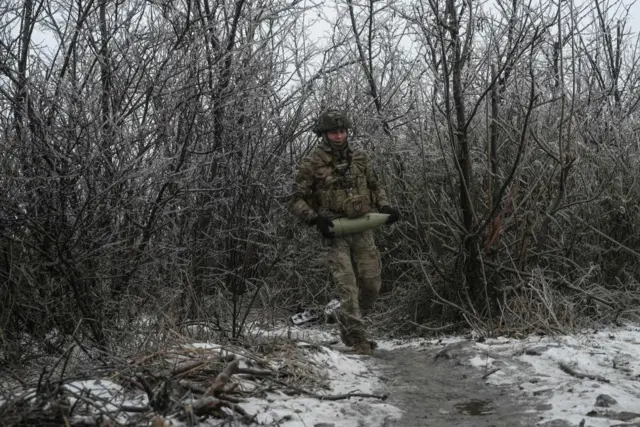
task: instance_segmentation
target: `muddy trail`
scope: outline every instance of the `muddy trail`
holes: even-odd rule
[[[377,350],[375,357],[383,385],[383,392],[389,395],[388,402],[404,411],[402,418],[387,425],[395,427],[428,427],[435,426],[482,427],[533,426],[541,420],[538,411],[546,408],[532,396],[527,396],[515,389],[513,385],[504,387],[488,384],[482,376],[489,374],[464,362],[477,353],[466,350],[465,342],[461,344],[443,348]],[[562,422],[552,422],[543,424],[549,427],[563,427],[569,425]]]

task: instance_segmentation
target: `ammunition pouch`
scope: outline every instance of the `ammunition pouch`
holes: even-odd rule
[[[364,215],[371,212],[371,205],[369,197],[364,195],[349,195],[343,203],[342,210],[347,218],[356,218]]]

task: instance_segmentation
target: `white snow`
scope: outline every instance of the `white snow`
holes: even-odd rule
[[[191,343],[187,344],[184,344],[182,347],[186,349],[203,349],[212,350],[219,349],[222,347],[218,344],[212,343]]]
[[[322,423],[332,424],[343,427],[353,427],[368,426],[375,427],[388,425],[389,420],[400,418],[401,410],[380,400],[371,398],[351,398],[347,400],[328,401],[302,396],[287,396],[280,393],[268,393],[266,399],[252,398],[242,405],[248,412],[257,415],[256,420],[267,425],[281,420],[277,425],[284,427],[307,427]],[[330,380],[330,390],[317,393],[328,395],[345,394],[354,392],[365,393],[380,393],[378,378],[372,362],[361,356],[349,355],[323,346],[320,351],[309,353],[310,361],[326,367]]]
[[[479,367],[487,367],[492,365],[495,360],[496,359],[494,359],[490,357],[485,357],[481,355],[476,355],[469,360],[472,366]]]
[[[565,336],[545,337],[533,336],[523,339],[500,337],[477,343],[461,336],[445,336],[427,339],[379,340],[378,345],[379,350],[410,349],[419,350],[439,348],[456,343],[469,343],[470,356],[466,362],[488,376],[485,381],[491,384],[511,385],[515,392],[523,392],[546,404],[549,410],[539,412],[540,424],[554,420],[563,420],[577,426],[584,418],[586,426],[597,427],[625,425],[624,421],[586,416],[591,410],[640,413],[640,326],[630,326],[604,329],[597,332],[584,332]],[[301,427],[324,423],[347,427],[365,425],[374,427],[385,425],[387,419],[399,419],[402,413],[401,409],[374,399],[354,399],[338,401],[322,401],[304,396],[290,397],[278,392],[268,394],[266,399],[252,398],[242,406],[250,412],[257,414],[257,421],[267,424],[281,420],[278,425],[285,427]],[[340,394],[352,392],[384,393],[377,378],[377,359],[345,354],[328,347],[308,351],[311,363],[319,363],[326,367],[331,379],[331,389],[327,394]],[[333,327],[322,326],[308,327],[287,325],[266,330],[255,327],[253,333],[267,337],[285,337],[297,341],[299,346],[335,342],[339,339]],[[599,394],[611,395],[618,403],[608,408],[599,408],[594,405]],[[561,363],[577,372],[594,378],[576,378],[561,369]]]
[[[276,424],[283,427],[308,427],[323,423],[343,427],[355,427],[366,426],[375,427],[388,425],[389,420],[397,419],[402,415],[400,409],[379,399],[371,398],[354,398],[332,401],[328,401],[302,395],[298,396],[288,396],[281,392],[268,392],[265,398],[250,398],[240,405],[249,413],[256,415],[256,421],[267,425]],[[328,374],[330,381],[329,390],[313,391],[318,394],[327,395],[338,395],[354,393],[382,394],[380,382],[374,359],[346,353],[321,344],[340,342],[335,328],[324,326],[311,327],[284,325],[266,329],[253,325],[250,329],[252,335],[264,338],[286,338],[297,342],[298,347],[309,348],[307,352],[310,363],[323,367]]]
[[[523,392],[546,404],[549,410],[539,412],[539,424],[554,420],[563,420],[577,426],[584,419],[585,425],[593,427],[623,425],[624,421],[586,416],[591,411],[640,412],[640,326],[630,326],[604,329],[597,332],[584,332],[565,336],[545,337],[533,336],[523,339],[500,337],[477,343],[461,336],[444,336],[439,338],[402,340],[378,340],[378,349],[390,351],[401,348],[417,350],[441,348],[447,345],[468,342],[470,355],[466,363],[477,368],[483,375],[488,374],[485,381],[492,384],[512,385],[514,392]],[[315,357],[323,357],[331,375],[334,392],[339,393],[357,389],[374,390],[378,384],[374,377],[376,363],[375,359],[358,358],[329,350]],[[331,410],[319,418],[311,408],[304,408],[304,400],[294,399],[287,402],[290,409],[298,408],[304,416],[283,426],[313,425],[317,421],[349,426],[349,418],[338,419],[327,418],[327,413],[339,413],[334,407],[341,402],[327,402],[328,408],[323,405],[317,407],[317,411]],[[308,328],[300,327],[285,327],[266,333],[317,342],[325,342],[338,339],[336,334],[321,326]],[[264,421],[276,419],[285,403],[281,400],[262,407],[265,413],[274,415],[270,418],[258,418]],[[618,403],[608,408],[595,407],[596,397],[604,393],[615,399]],[[578,373],[588,375],[594,379],[577,378],[560,369],[561,363]],[[383,407],[393,419],[401,416],[400,409]],[[357,414],[352,414],[355,418],[353,422],[357,423]]]
[[[121,406],[142,407],[148,405],[148,397],[144,394],[138,394],[133,397],[126,394],[122,386],[106,379],[99,379],[95,380],[86,380],[70,382],[62,386],[70,392],[72,396],[69,400],[71,405],[86,405],[88,412],[95,413],[98,409],[102,412],[110,415],[119,422],[124,423],[128,422],[128,414],[120,411]]]
[[[587,425],[592,427],[625,425],[621,420],[601,418],[586,416],[591,411],[633,412],[640,413],[640,326],[625,326],[575,334],[568,336],[544,337],[531,337],[524,339],[510,339],[502,337],[475,344],[478,353],[468,360],[469,364],[489,372],[496,368],[501,368],[485,380],[494,384],[510,384],[516,389],[543,399],[552,408],[540,413],[542,422],[554,420],[564,420],[576,426],[584,419]],[[618,403],[608,408],[595,407],[596,397],[604,393],[615,399]],[[562,363],[576,373],[587,375],[592,378],[577,378],[560,368]]]

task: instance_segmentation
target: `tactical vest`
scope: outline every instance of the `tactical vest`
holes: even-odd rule
[[[314,151],[313,174],[312,200],[307,201],[313,209],[324,215],[335,217],[357,217],[370,212],[373,204],[372,195],[367,183],[366,156],[361,152],[348,149],[346,158],[338,158],[319,147]]]

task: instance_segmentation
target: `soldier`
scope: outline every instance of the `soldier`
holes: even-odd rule
[[[390,215],[387,224],[397,221],[400,215],[398,210],[391,207],[387,195],[380,182],[366,153],[349,145],[347,132],[350,127],[349,119],[338,110],[328,110],[317,118],[313,131],[320,139],[318,146],[301,163],[295,181],[291,206],[292,212],[310,225],[315,225],[323,236],[324,245],[328,248],[327,261],[340,296],[341,304],[337,317],[341,339],[348,346],[352,346],[357,354],[372,354],[372,342],[368,340],[361,315],[371,310],[380,290],[381,282],[381,271],[380,256],[375,244],[372,230],[340,237],[334,236],[330,229],[334,217],[358,217],[374,210]]]

